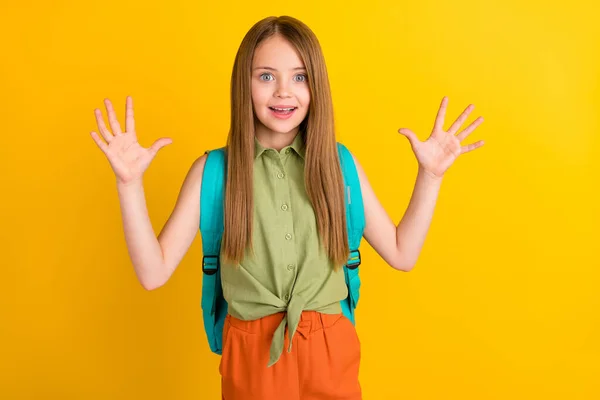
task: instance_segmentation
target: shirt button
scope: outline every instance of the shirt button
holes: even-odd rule
[[[287,204],[283,204],[281,207],[282,210],[285,211],[288,209],[288,205]]]
[[[288,270],[291,271],[294,269],[294,265],[293,264],[289,264],[287,267]]]
[[[286,149],[285,153],[288,154],[292,151],[291,150],[289,147],[288,149]]]
[[[279,172],[277,175],[278,178],[281,179],[285,176],[284,175],[282,172]]]
[[[286,240],[290,240],[292,237],[293,236],[289,233],[285,235]]]
[[[286,294],[285,297],[286,300],[289,300],[289,296],[290,298],[289,294]]]

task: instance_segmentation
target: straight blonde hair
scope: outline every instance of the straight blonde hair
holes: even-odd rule
[[[221,251],[221,256],[229,262],[238,263],[242,261],[246,248],[253,248],[252,234],[254,205],[253,198],[253,173],[255,124],[251,88],[251,71],[254,52],[262,41],[277,34],[288,40],[297,50],[306,68],[311,101],[307,115],[298,128],[306,146],[304,180],[307,193],[315,213],[318,233],[328,257],[333,261],[335,270],[346,264],[349,254],[344,197],[344,185],[337,148],[334,125],[333,107],[327,71],[323,54],[317,38],[308,26],[292,16],[267,17],[256,23],[245,35],[236,55],[231,78],[231,124],[226,146],[227,166],[224,212],[224,228]]]

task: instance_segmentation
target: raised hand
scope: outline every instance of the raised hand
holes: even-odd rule
[[[122,132],[120,125],[116,117],[112,104],[109,99],[105,99],[105,104],[112,133],[106,128],[100,109],[95,109],[94,111],[99,130],[106,143],[100,139],[96,132],[91,132],[92,137],[98,146],[107,157],[119,183],[127,184],[133,181],[140,180],[143,174],[160,149],[173,141],[169,138],[161,138],[157,140],[148,148],[144,148],[139,144],[136,136],[132,98],[129,95],[126,99],[126,109],[125,132]]]
[[[466,128],[456,135],[457,132],[474,108],[472,104],[468,106],[446,132],[443,128],[448,101],[448,97],[444,97],[437,115],[432,133],[425,142],[419,141],[415,133],[408,129],[404,128],[399,129],[399,133],[407,137],[416,156],[419,163],[419,167],[426,173],[435,178],[441,178],[447,170],[453,163],[459,155],[476,149],[484,145],[483,140],[468,145],[462,146],[461,142],[479,126],[483,121],[482,117],[478,118]]]

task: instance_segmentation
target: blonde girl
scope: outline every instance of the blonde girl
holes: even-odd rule
[[[288,400],[361,399],[361,389],[359,382],[360,343],[353,325],[341,312],[340,303],[348,294],[341,267],[347,262],[349,252],[345,222],[343,178],[337,153],[332,101],[325,60],[317,37],[303,22],[288,16],[266,18],[253,25],[243,39],[235,59],[231,81],[231,123],[226,145],[227,168],[220,270],[224,297],[229,306],[223,333],[223,352],[220,365],[223,399],[284,399]],[[194,160],[182,186],[174,209],[157,238],[153,230],[146,207],[142,176],[159,150],[172,142],[169,138],[157,139],[148,149],[139,145],[135,128],[132,97],[126,97],[125,131],[117,121],[111,101],[105,100],[110,132],[105,124],[100,109],[94,110],[100,135],[93,131],[90,135],[106,156],[115,174],[127,248],[138,279],[145,289],[152,290],[166,283],[193,242],[200,226],[200,191],[212,189],[201,185],[207,153]],[[448,129],[443,129],[448,99],[444,96],[430,136],[422,143],[409,128],[398,131],[408,139],[419,165],[415,186],[408,208],[398,225],[394,224],[376,197],[359,162],[354,158],[360,181],[366,223],[363,237],[394,270],[410,271],[416,263],[428,230],[444,174],[458,156],[482,146],[484,141],[462,146],[461,142],[484,120],[480,117],[463,130],[459,130],[474,107],[470,104]]]

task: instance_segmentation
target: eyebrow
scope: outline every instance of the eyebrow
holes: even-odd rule
[[[271,67],[265,66],[260,66],[262,67],[257,67],[253,69],[255,70],[260,69],[264,69],[273,71],[277,71],[277,69]],[[304,67],[296,67],[291,70],[306,70],[306,68]]]

